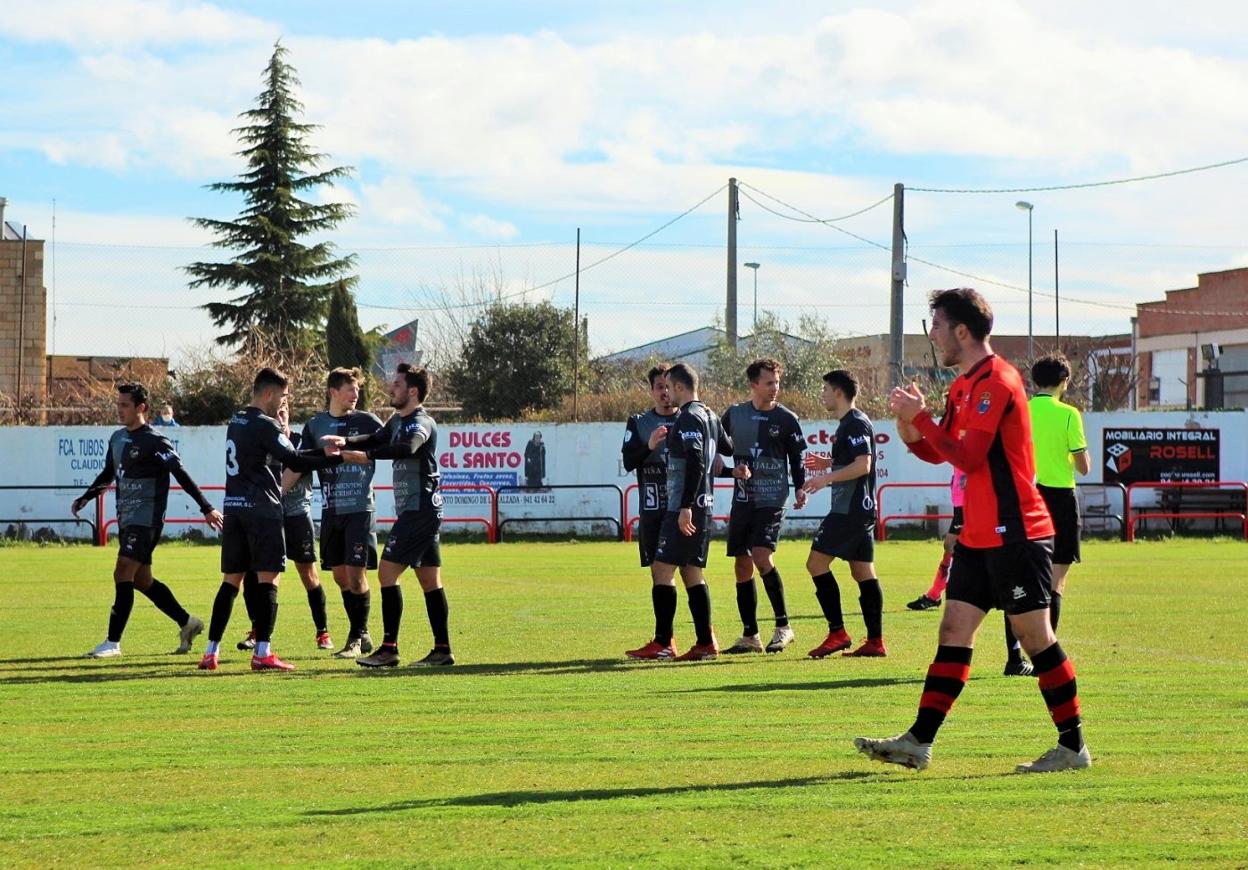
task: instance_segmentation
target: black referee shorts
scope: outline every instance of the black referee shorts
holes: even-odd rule
[[[1052,563],[1056,565],[1069,565],[1080,561],[1081,518],[1075,489],[1038,486],[1039,491],[1050,512],[1055,530]]]

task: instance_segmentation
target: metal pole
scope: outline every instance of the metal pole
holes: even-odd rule
[[[904,184],[898,183],[894,185],[892,241],[892,260],[890,294],[890,353],[889,358],[890,386],[894,387],[900,385],[902,379],[904,344],[904,286],[906,278],[904,219]]]
[[[752,329],[756,334],[757,328],[758,303],[757,290],[757,277],[758,271],[755,267],[753,278],[753,325]]]
[[[1058,230],[1054,228],[1054,296],[1055,318],[1055,338],[1060,350],[1060,317],[1059,262]]]
[[[1033,304],[1033,238],[1032,233],[1033,209],[1028,208],[1028,234],[1029,238],[1028,263],[1028,364],[1034,361]]]
[[[573,357],[574,369],[573,422],[578,421],[579,373],[580,321],[579,308],[579,274],[580,252],[580,228],[578,227],[576,233],[576,245],[574,305],[574,352]]]
[[[727,283],[725,325],[729,346],[735,349],[737,345],[737,223],[739,209],[737,179],[730,178],[728,184],[728,224],[727,247]]]
[[[16,351],[16,391],[17,407],[16,422],[21,423],[23,419],[22,410],[22,390],[23,384],[25,320],[26,297],[27,261],[27,227],[24,223],[22,233],[21,266],[18,339]]]

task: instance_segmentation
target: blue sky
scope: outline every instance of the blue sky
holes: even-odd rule
[[[255,95],[274,40],[281,37],[300,76],[314,143],[357,174],[322,198],[353,202],[359,211],[331,240],[359,254],[361,318],[367,326],[421,318],[429,335],[454,332],[444,306],[548,284],[526,296],[571,304],[573,281],[550,282],[573,270],[575,229],[581,227],[587,264],[650,232],[720,188],[730,175],[819,218],[843,215],[886,197],[896,181],[911,187],[1004,188],[1061,185],[1160,172],[1248,156],[1248,119],[1234,109],[1248,94],[1248,65],[1234,40],[1248,25],[1242,4],[1194,3],[1177,21],[1170,4],[920,0],[871,3],[426,3],[224,2],[47,0],[7,10],[1,19],[0,194],[9,200],[7,218],[51,240],[48,283],[55,292],[54,348],[62,353],[181,354],[203,346],[214,334],[178,266],[214,255],[187,216],[231,217],[240,203],[203,188],[240,170],[230,129]],[[1077,191],[966,195],[909,193],[905,203],[911,253],[976,279],[911,262],[906,326],[918,330],[926,289],[977,282],[998,308],[998,332],[1026,331],[1027,223],[1015,200],[1034,202],[1034,287],[1052,293],[1052,230],[1060,231],[1063,332],[1126,332],[1130,305],[1194,283],[1198,272],[1248,265],[1248,241],[1239,200],[1248,164],[1161,181]],[[889,203],[838,225],[862,238],[776,216],[743,199],[739,259],[759,261],[760,305],[790,320],[814,313],[845,334],[886,331],[888,256],[867,242],[889,243]],[[582,274],[582,297],[595,350],[612,350],[709,323],[723,305],[725,205],[723,193],[646,243]],[[1051,331],[1051,299],[1038,294],[1036,333]],[[742,322],[748,329],[752,275],[742,270]]]

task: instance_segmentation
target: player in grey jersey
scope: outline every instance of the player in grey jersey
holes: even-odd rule
[[[154,605],[178,624],[181,633],[177,653],[189,652],[193,638],[203,630],[203,621],[185,612],[170,589],[151,573],[152,553],[159,542],[166,509],[171,474],[200,507],[210,528],[221,529],[223,516],[209,504],[182,465],[170,442],[146,423],[149,400],[146,388],[139,384],[123,384],[118,387],[117,407],[119,422],[124,426],[111,436],[103,469],[91,485],[71,506],[74,516],[113,482],[117,482],[116,507],[120,547],[114,571],[114,602],[110,615],[107,639],[86,654],[92,658],[121,656],[121,638],[132,610],[135,590],[142,592]]]
[[[352,437],[328,436],[322,440],[329,445],[363,450],[370,459],[392,459],[394,494],[398,518],[390,532],[381,558],[378,575],[382,596],[384,640],[375,654],[356,660],[363,667],[393,667],[400,662],[398,640],[404,604],[399,579],[409,566],[414,569],[423,593],[433,637],[433,649],[414,667],[447,666],[455,664],[449,639],[447,598],[441,582],[440,530],[443,502],[439,489],[440,475],[436,459],[437,439],[436,423],[423,406],[432,382],[426,370],[401,363],[390,387],[390,403],[396,410],[380,432]]]
[[[354,658],[373,649],[368,629],[371,595],[366,572],[377,567],[374,494],[372,486],[375,464],[371,460],[362,465],[346,464],[318,471],[322,494],[321,543],[322,568],[330,570],[341,592],[349,624],[349,631],[344,647],[334,654],[338,658]],[[316,415],[303,426],[302,443],[306,449],[322,445],[326,436],[349,438],[370,435],[380,430],[382,425],[374,414],[356,409],[360,394],[360,373],[358,369],[336,368],[329,372],[326,380],[328,409]]]
[[[728,555],[735,558],[736,597],[743,628],[741,637],[724,653],[737,654],[763,651],[757,619],[757,593],[753,575],[756,566],[775,615],[775,630],[765,649],[770,653],[783,651],[796,637],[789,623],[782,580],[774,561],[788,497],[790,477],[796,494],[794,507],[799,510],[805,506],[807,495],[802,489],[805,479],[802,457],[806,444],[797,415],[778,402],[783,366],[775,359],[763,358],[753,361],[746,370],[751,392],[751,400],[730,406],[720,421],[734,444],[734,465],[729,472],[735,481],[728,533]]]

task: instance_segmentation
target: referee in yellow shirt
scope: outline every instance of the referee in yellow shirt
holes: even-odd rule
[[[1075,472],[1085,476],[1091,469],[1081,414],[1076,408],[1061,401],[1069,382],[1070,370],[1068,362],[1062,354],[1043,357],[1032,366],[1031,374],[1036,393],[1029,402],[1038,490],[1049,508],[1056,531],[1052,561],[1052,595],[1050,617],[1052,628],[1057,629],[1066,578],[1072,563],[1080,561],[1080,541],[1081,519],[1076,495]]]

